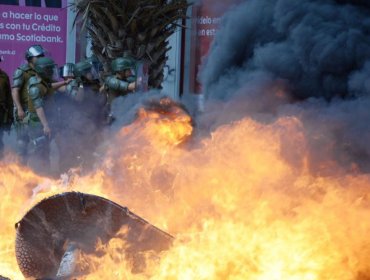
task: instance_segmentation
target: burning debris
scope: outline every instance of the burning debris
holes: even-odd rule
[[[73,192],[53,196],[42,201],[33,207],[16,226],[17,231],[16,244],[16,256],[20,269],[25,277],[40,278],[54,278],[58,276],[75,276],[76,271],[83,272],[79,271],[77,255],[81,251],[86,254],[94,254],[98,241],[106,245],[113,237],[125,239],[125,250],[118,253],[126,256],[133,264],[133,271],[141,271],[145,266],[144,252],[154,252],[158,253],[169,248],[173,238],[168,234],[158,229],[127,209],[111,201],[97,196]]]
[[[125,252],[127,245],[119,236],[127,236],[126,227],[117,232],[103,217],[116,213],[118,217],[125,217],[127,210],[95,195],[88,195],[83,204],[78,193],[67,193],[73,200],[66,205],[65,195],[57,195],[37,203],[38,199],[30,201],[31,191],[37,183],[46,180],[16,166],[1,166],[0,175],[8,183],[0,189],[0,193],[4,200],[0,208],[1,219],[4,223],[0,245],[3,269],[2,273],[14,279],[22,279],[13,260],[14,243],[9,247],[9,240],[14,240],[14,209],[27,209],[36,202],[36,207],[24,216],[17,230],[21,233],[23,221],[25,229],[42,235],[52,229],[49,224],[41,222],[57,211],[49,203],[54,200],[65,210],[56,212],[62,231],[53,231],[53,239],[49,233],[41,244],[48,243],[52,240],[62,240],[49,246],[41,246],[42,253],[51,248],[59,248],[59,258],[55,261],[54,272],[70,269],[70,259],[80,259],[81,279],[203,279],[288,279],[343,279],[356,280],[368,278],[369,262],[368,234],[370,227],[368,216],[369,203],[368,188],[369,176],[365,174],[349,174],[339,171],[332,177],[313,176],[303,165],[290,163],[281,156],[284,141],[291,140],[290,148],[300,154],[304,161],[307,151],[305,144],[304,128],[298,118],[284,118],[267,125],[246,118],[238,122],[222,126],[215,130],[210,138],[204,138],[201,145],[190,150],[175,146],[161,153],[164,146],[157,145],[155,131],[151,134],[145,129],[122,130],[116,141],[122,146],[115,145],[110,148],[116,152],[107,156],[101,170],[82,178],[75,178],[68,190],[72,190],[104,196],[128,207],[149,221],[175,236],[169,249],[160,254],[160,259],[149,256],[145,271],[134,274]],[[85,240],[76,248],[83,248],[87,254],[82,254],[74,247],[76,243],[65,243],[62,230],[67,229],[65,219],[76,226],[69,231],[78,236],[84,236],[85,231],[79,231],[78,219],[72,220],[73,208],[83,217],[84,204],[87,210],[92,207],[92,214],[102,217],[97,222],[103,226],[101,241],[94,245],[95,254],[84,248]],[[160,164],[175,176],[171,182],[161,181],[172,185],[173,194],[170,198],[157,191],[151,181],[152,173]],[[37,190],[40,195],[48,197],[47,192],[62,192],[67,190],[54,181]],[[50,213],[44,216],[45,208],[50,209]],[[98,211],[99,205],[103,207],[104,211]],[[40,227],[32,227],[36,221]]]
[[[157,125],[157,133],[162,135],[163,139],[170,144],[177,145],[189,139],[193,132],[194,122],[185,106],[167,97],[163,97],[159,99],[155,98],[147,100],[143,103],[143,107],[138,109],[136,122],[141,123],[145,122],[145,120],[154,120]]]
[[[0,178],[4,178],[0,190],[0,219],[4,225],[0,228],[0,272],[13,279],[22,279],[16,261],[23,253],[41,252],[40,256],[52,253],[50,261],[25,262],[23,270],[32,273],[47,264],[58,275],[81,273],[81,279],[172,279],[303,280],[370,280],[369,212],[370,206],[369,185],[369,146],[370,100],[366,91],[369,66],[368,11],[362,6],[346,5],[357,1],[293,1],[247,0],[227,15],[205,66],[202,78],[209,95],[205,112],[197,121],[197,129],[205,130],[198,142],[184,147],[180,145],[193,133],[192,121],[185,111],[166,100],[149,102],[139,110],[133,121],[119,129],[106,147],[107,151],[96,170],[81,177],[77,176],[67,187],[55,181],[48,181],[32,195],[35,186],[47,180],[14,164],[8,165],[1,163]],[[163,247],[154,247],[160,257],[151,255],[151,243],[143,249],[135,232],[143,233],[143,237],[163,240]],[[26,210],[36,203],[18,224],[17,253],[14,253],[14,222],[20,219],[14,209]],[[107,199],[115,201],[173,235],[174,239],[123,208]],[[53,202],[64,210],[56,213]],[[39,202],[38,195],[51,198]],[[48,218],[55,215],[58,219],[49,219],[55,223],[52,227]],[[135,253],[149,249],[149,255]],[[67,193],[50,197],[50,193]],[[81,224],[89,230],[79,231]]]

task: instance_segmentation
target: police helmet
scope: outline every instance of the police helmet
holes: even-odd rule
[[[75,64],[75,68],[74,71],[75,77],[79,77],[79,78],[83,77],[88,79],[90,80],[94,80],[99,78],[98,74],[92,63],[88,60],[84,60]]]
[[[30,60],[33,57],[43,57],[45,55],[45,51],[41,45],[32,45],[32,46],[28,48],[25,54],[25,56],[26,60]]]
[[[86,59],[86,61],[87,61],[92,64],[96,71],[99,72],[103,70],[103,64],[99,61],[98,57],[94,54],[93,55]]]
[[[129,58],[126,58],[120,57],[113,60],[111,66],[113,72],[115,73],[127,70],[129,70],[133,69],[134,65],[133,60]]]
[[[48,57],[41,57],[35,62],[34,67],[34,69],[40,77],[47,80],[48,81],[57,80],[57,68],[55,63],[54,60]]]
[[[63,78],[68,77],[74,77],[74,71],[75,65],[72,63],[66,63],[62,68],[61,74]]]

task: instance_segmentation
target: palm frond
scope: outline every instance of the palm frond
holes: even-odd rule
[[[112,0],[108,1],[98,0],[75,0],[74,5],[77,15],[74,21],[74,26],[78,20],[82,21],[82,28],[86,28],[91,37],[92,43],[92,50],[98,58],[104,65],[104,69],[108,70],[111,60],[124,54],[128,53],[137,59],[149,61],[149,86],[153,88],[159,88],[163,80],[163,71],[167,58],[166,53],[169,49],[167,40],[173,33],[177,27],[184,28],[179,22],[186,17],[186,11],[191,4],[186,0]]]

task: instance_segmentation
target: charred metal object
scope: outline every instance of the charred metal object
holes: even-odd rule
[[[154,111],[159,112],[166,115],[167,114],[173,114],[178,110],[180,110],[189,115],[189,113],[184,105],[180,103],[175,101],[172,99],[168,97],[162,97],[160,98],[152,98],[144,101],[143,104],[145,109]]]
[[[124,253],[134,264],[136,270],[144,267],[142,254],[149,251],[158,253],[169,248],[174,237],[157,228],[125,208],[107,199],[98,196],[75,192],[68,192],[53,196],[43,200],[33,207],[16,225],[16,258],[21,271],[25,277],[40,279],[55,278],[65,267],[70,270],[73,264],[66,264],[69,259],[73,259],[76,248],[88,254],[93,254],[98,240],[105,244],[114,237],[122,238],[128,244]],[[126,229],[126,233],[117,235],[122,227]]]
[[[151,112],[155,112],[164,116],[166,116],[170,118],[171,119],[181,118],[182,117],[189,118],[189,123],[194,127],[195,125],[194,120],[185,105],[170,98],[166,96],[166,97],[155,98],[151,98],[144,100],[142,106],[145,110],[146,111]]]

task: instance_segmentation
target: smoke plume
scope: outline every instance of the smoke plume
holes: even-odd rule
[[[333,1],[320,1],[308,0],[302,1],[282,0],[272,1],[264,0],[260,1],[249,0],[234,9],[224,18],[222,28],[216,39],[201,77],[202,82],[209,93],[213,96],[226,97],[233,89],[232,85],[238,87],[258,72],[288,81],[291,87],[291,94],[296,98],[323,97],[329,100],[336,96],[351,96],[359,92],[350,90],[349,85],[352,75],[365,70],[364,65],[370,58],[370,38],[369,34],[370,26],[369,11],[360,6],[348,5],[341,5]],[[223,87],[223,91],[213,89]]]
[[[364,1],[324,1],[306,0],[302,1],[286,0],[249,0],[232,9],[225,15],[208,57],[203,65],[200,77],[208,100],[205,112],[198,122],[201,127],[211,131],[220,125],[246,117],[250,117],[263,123],[270,123],[280,117],[289,116],[298,118],[302,123],[309,155],[309,165],[312,170],[324,174],[330,173],[327,162],[337,162],[346,170],[355,170],[370,171],[369,130],[370,78],[370,10]],[[292,153],[292,140],[287,136],[285,157],[296,162],[302,160],[302,155]]]

